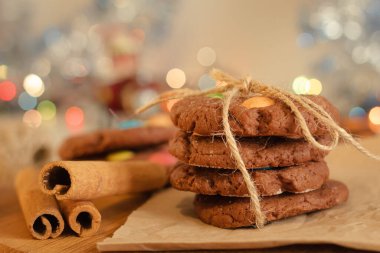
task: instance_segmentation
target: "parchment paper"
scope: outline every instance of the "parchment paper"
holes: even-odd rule
[[[126,223],[115,232],[112,238],[108,238],[98,244],[98,249],[102,251],[157,250],[212,249],[236,249],[272,247],[299,243],[305,244],[328,243],[358,249],[380,251],[380,162],[369,159],[352,148],[342,145],[331,153],[327,159],[330,167],[330,177],[346,183],[350,191],[350,196],[347,203],[332,209],[275,222],[260,230],[250,228],[231,230],[217,228],[203,223],[195,217],[192,204],[194,194],[186,192],[180,192],[173,189],[166,189],[156,194],[140,208],[130,215]],[[362,144],[380,154],[380,137],[365,140]]]

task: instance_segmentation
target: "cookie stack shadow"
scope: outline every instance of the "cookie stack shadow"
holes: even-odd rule
[[[229,121],[233,132],[238,143],[240,153],[256,186],[261,199],[261,207],[268,222],[330,208],[347,201],[348,196],[348,189],[343,183],[329,179],[329,169],[324,159],[328,152],[320,150],[305,141],[296,120],[288,107],[281,102],[260,96],[250,97],[241,96],[233,99],[229,111]],[[254,226],[255,222],[254,214],[250,207],[250,201],[249,194],[241,173],[237,168],[225,140],[222,124],[222,101],[219,97],[197,96],[180,100],[172,107],[171,117],[175,125],[180,129],[170,144],[169,151],[180,160],[171,171],[170,180],[172,187],[184,191],[190,191],[196,193],[194,204],[197,215],[203,222],[222,228],[233,228]],[[315,118],[300,107],[301,112],[304,117],[311,132],[320,143],[327,144],[331,141],[327,129],[320,126]],[[338,121],[338,112],[327,100],[319,96],[308,96],[311,100],[320,105],[334,120]]]

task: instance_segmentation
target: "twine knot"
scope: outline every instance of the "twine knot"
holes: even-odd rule
[[[373,154],[365,148],[348,133],[335,122],[331,117],[323,108],[306,97],[297,95],[275,87],[266,85],[254,80],[249,76],[244,79],[237,79],[230,75],[219,70],[211,70],[211,75],[217,82],[217,86],[205,91],[200,91],[185,89],[173,90],[163,94],[157,99],[138,109],[135,113],[140,113],[157,104],[173,99],[180,99],[192,96],[197,96],[221,93],[224,95],[222,116],[224,133],[228,146],[235,161],[237,167],[241,173],[248,190],[251,202],[251,208],[255,216],[255,223],[258,228],[262,228],[265,223],[265,214],[261,211],[260,200],[255,183],[251,177],[240,154],[236,139],[235,139],[229,123],[229,110],[232,99],[237,95],[246,95],[259,94],[282,102],[290,108],[296,119],[301,129],[305,140],[314,146],[321,150],[330,151],[336,147],[340,138],[348,142],[365,155],[376,160],[380,160],[380,156]],[[318,142],[311,133],[308,127],[305,119],[298,108],[303,108],[310,114],[317,119],[320,124],[326,128],[332,139],[330,145],[324,145]]]

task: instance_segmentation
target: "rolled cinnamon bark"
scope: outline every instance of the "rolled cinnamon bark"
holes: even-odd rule
[[[101,219],[101,215],[98,210],[92,202],[88,201],[80,201],[64,200],[60,200],[59,203],[62,212],[68,225],[69,225],[71,229],[81,237],[90,236],[96,233],[100,227]]]
[[[164,166],[149,162],[143,161],[129,161],[117,162],[95,161],[57,161],[51,162],[45,165],[40,172],[39,179],[41,190],[45,193],[51,195],[55,195],[58,200],[70,199],[73,200],[88,200],[111,195],[129,193],[137,193],[150,191],[162,188],[168,181],[167,170]]]
[[[20,171],[16,177],[15,184],[16,189],[19,201],[26,223],[28,229],[35,238],[39,239],[56,238],[61,234],[64,228],[64,222],[59,210],[58,205],[54,197],[42,193],[38,186],[38,171],[32,168],[28,168]]]

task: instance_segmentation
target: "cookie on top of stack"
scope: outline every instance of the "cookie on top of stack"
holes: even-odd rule
[[[348,197],[348,189],[343,183],[329,179],[329,170],[324,160],[328,152],[319,149],[308,143],[304,138],[300,127],[292,112],[283,102],[261,96],[247,96],[241,95],[233,98],[229,110],[229,123],[237,141],[240,154],[251,177],[254,181],[261,199],[261,207],[267,222],[273,221],[319,210],[330,208],[346,201]],[[243,178],[235,163],[225,139],[222,121],[223,94],[201,95],[187,97],[175,103],[171,110],[172,121],[180,129],[170,143],[169,150],[179,161],[174,167],[170,176],[171,185],[178,190],[196,192],[194,203],[196,213],[203,222],[222,228],[235,228],[255,225],[254,213],[250,206],[250,200],[247,188]],[[331,138],[327,129],[319,124],[317,119],[296,103],[305,120],[312,135],[322,144],[330,144]],[[335,121],[339,120],[338,110],[321,96],[306,96],[311,100],[322,107]]]

